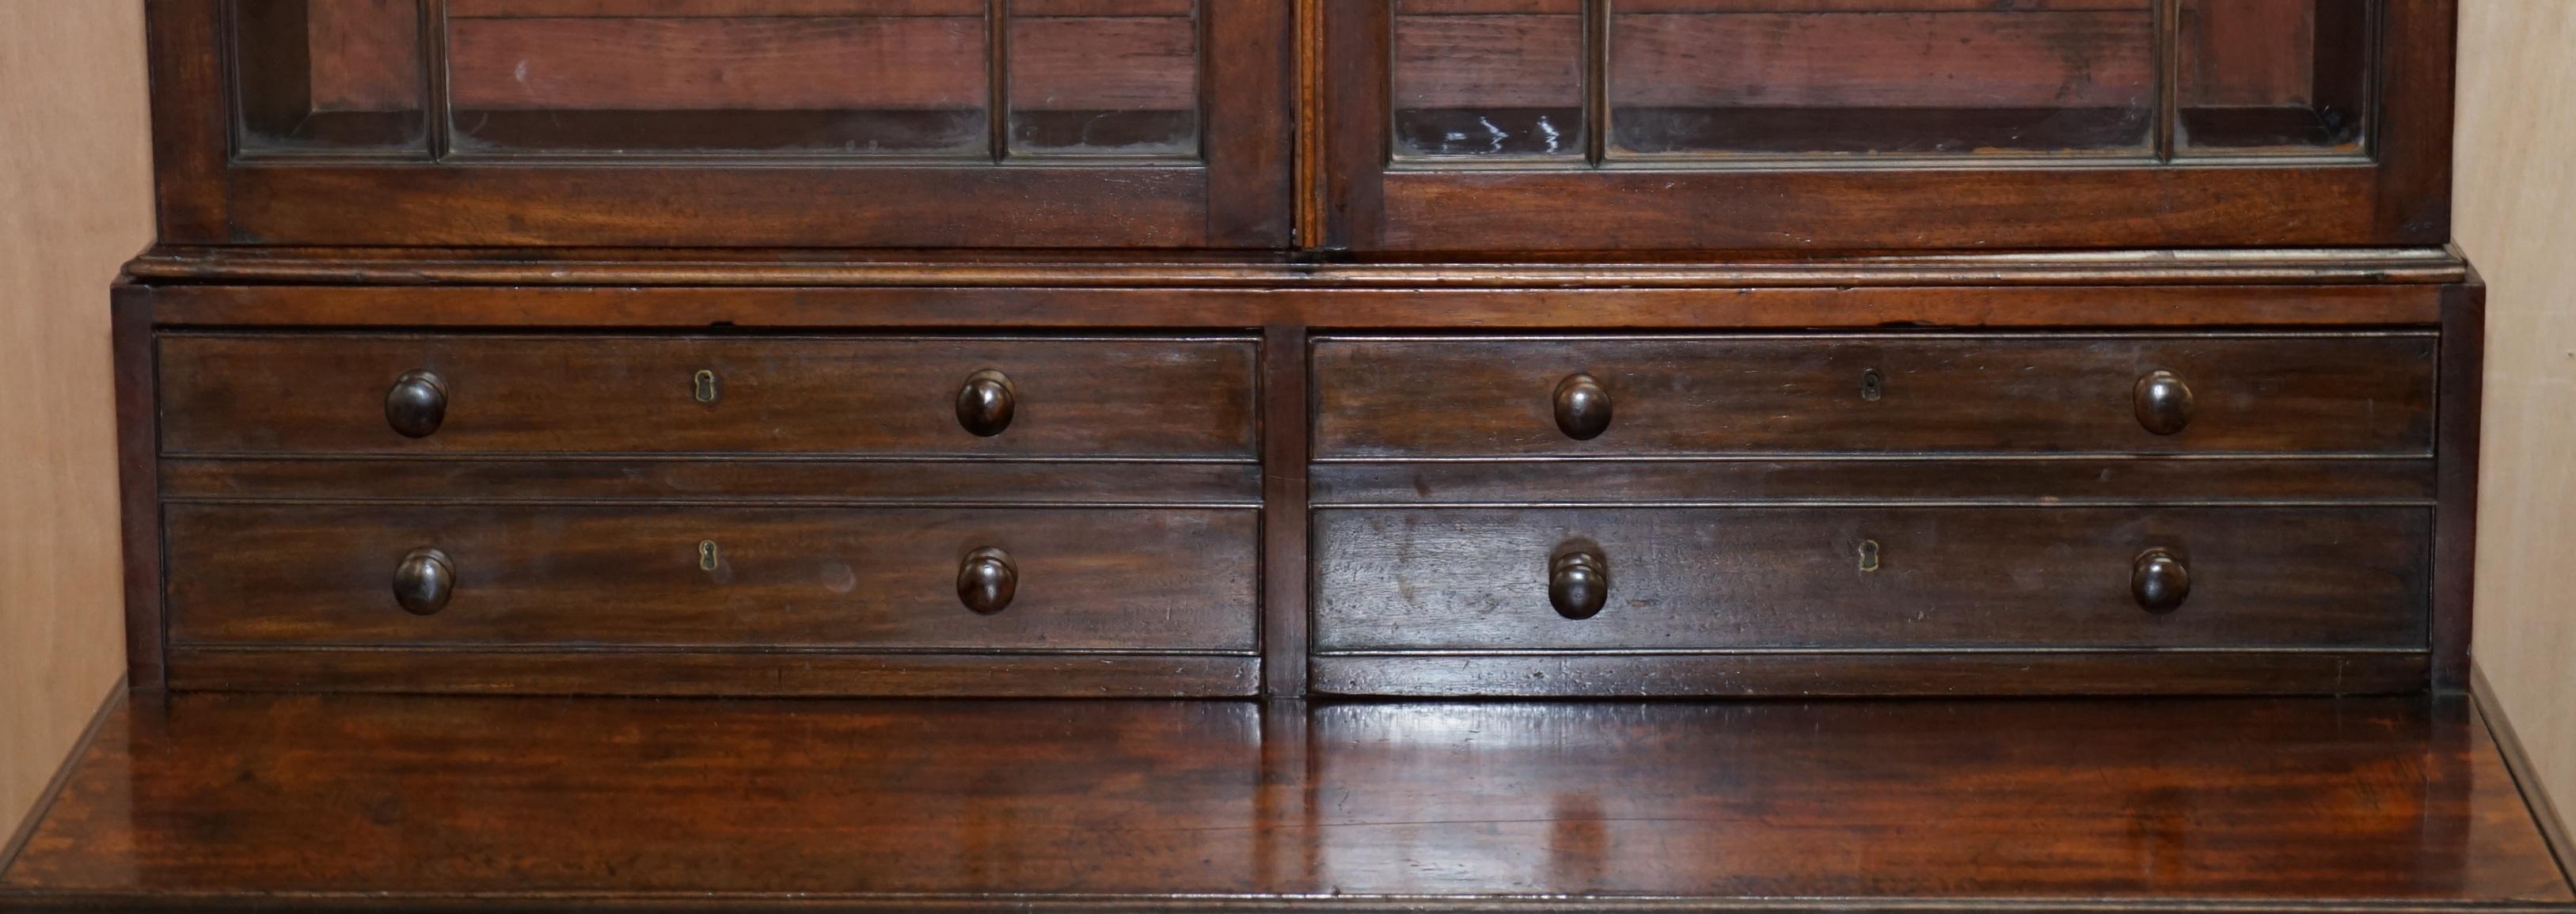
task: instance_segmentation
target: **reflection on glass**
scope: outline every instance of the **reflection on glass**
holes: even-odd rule
[[[1393,145],[1398,156],[1581,157],[1585,151],[1582,15],[1579,0],[1398,0],[1393,28]]]
[[[2000,3],[1989,0],[1621,0],[1612,6],[1609,40],[1610,154],[1948,154],[2143,151],[2153,142],[2156,19],[2151,0],[2070,0]]]
[[[237,0],[234,20],[242,150],[248,153],[295,152],[426,155],[425,81],[421,40],[421,8],[416,0]]]
[[[2193,150],[2270,151],[2351,151],[2360,148],[2368,106],[2369,3],[2365,0],[2183,0],[2180,20],[2179,125],[2176,142],[2181,155]]]
[[[1195,157],[1198,141],[1198,28],[1195,0],[1012,0],[1008,53],[1010,150],[1015,155]]]
[[[985,0],[886,0],[870,3],[794,0],[449,0],[447,50],[456,148],[464,152],[515,151],[877,154],[983,156],[989,153],[989,90]]]

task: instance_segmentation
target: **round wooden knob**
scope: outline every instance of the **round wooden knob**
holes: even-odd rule
[[[991,437],[1001,434],[1012,421],[1015,409],[1015,390],[1009,378],[998,370],[984,369],[970,375],[957,397],[956,412],[959,422],[964,429],[979,437]]]
[[[386,419],[393,430],[408,438],[423,438],[435,433],[442,425],[447,404],[446,387],[442,378],[436,374],[425,370],[411,370],[401,375],[387,392],[385,400]]]
[[[2188,425],[2193,413],[2193,393],[2181,378],[2173,372],[2159,369],[2141,377],[2136,384],[2133,397],[2136,418],[2145,429],[2157,435],[2171,435],[2180,432]]]
[[[1017,577],[1016,565],[1008,553],[1000,548],[984,547],[973,551],[965,559],[958,574],[957,591],[962,604],[974,612],[987,615],[999,612],[1008,606],[1015,594]]]
[[[1591,375],[1579,373],[1566,377],[1557,387],[1554,394],[1554,414],[1557,425],[1564,434],[1575,440],[1590,440],[1604,433],[1612,420],[1612,402],[1606,390]]]
[[[1605,606],[1610,584],[1604,559],[1596,552],[1576,551],[1559,556],[1552,561],[1549,582],[1549,596],[1551,604],[1559,614],[1569,619],[1588,619],[1598,614]]]
[[[2175,555],[2163,548],[2152,548],[2141,553],[2133,563],[2131,586],[2133,596],[2141,608],[2158,613],[2171,612],[2183,604],[2190,593],[2190,576],[2186,565]]]
[[[445,554],[433,548],[420,548],[409,553],[398,563],[393,576],[392,587],[396,600],[405,611],[423,616],[435,614],[448,604],[453,594],[455,579],[452,563]]]

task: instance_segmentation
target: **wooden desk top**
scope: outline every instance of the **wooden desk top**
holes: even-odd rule
[[[2571,893],[2486,731],[2462,698],[1638,703],[857,702],[137,694],[111,716],[0,881],[0,910],[923,909],[1242,910],[1310,906],[1369,910],[1830,908],[2576,911]]]

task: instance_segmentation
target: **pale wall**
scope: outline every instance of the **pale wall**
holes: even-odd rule
[[[2490,284],[2474,655],[2562,813],[2576,802],[2576,3],[2565,0],[2465,0],[2461,25],[2455,236]]]
[[[151,186],[141,8],[136,0],[0,0],[0,842],[13,831],[123,671],[116,476],[107,290],[122,263],[151,241]]]

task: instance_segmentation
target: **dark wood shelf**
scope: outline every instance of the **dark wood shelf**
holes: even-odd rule
[[[0,910],[712,909],[1143,910],[1326,907],[1361,910],[1724,909],[2576,910],[2568,886],[2486,730],[2462,698],[1646,703],[848,702],[137,694],[108,718],[0,880]]]

